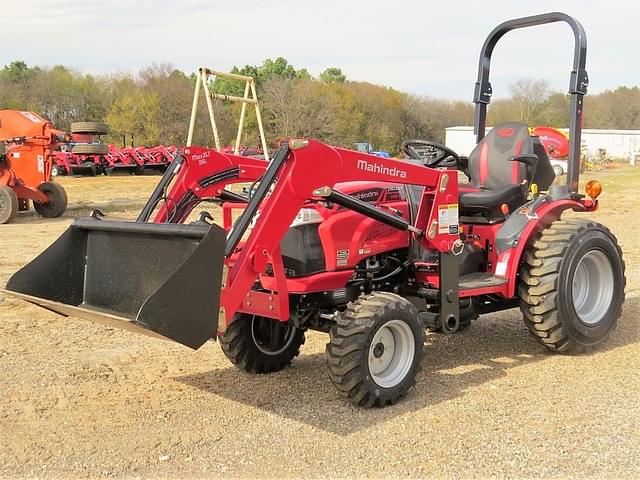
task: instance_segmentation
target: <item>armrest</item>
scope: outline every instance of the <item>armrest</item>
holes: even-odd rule
[[[517,161],[526,165],[530,167],[536,167],[539,160],[538,156],[535,154],[523,154],[521,155],[513,156],[508,159],[510,161]]]
[[[469,158],[466,156],[462,156],[462,155],[458,157],[458,162],[457,169],[462,172],[463,172],[466,177],[471,181],[471,177],[469,169]]]

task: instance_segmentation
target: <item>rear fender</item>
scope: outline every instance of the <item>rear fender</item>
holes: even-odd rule
[[[553,200],[548,197],[540,197],[535,200],[526,204],[509,217],[497,234],[495,247],[498,254],[498,259],[495,271],[496,276],[508,279],[505,294],[506,298],[513,298],[516,292],[518,271],[522,261],[525,250],[530,244],[538,232],[542,230],[555,221],[559,219],[563,211],[570,209],[577,212],[593,211],[597,209],[597,201],[586,200],[580,201],[568,199]]]

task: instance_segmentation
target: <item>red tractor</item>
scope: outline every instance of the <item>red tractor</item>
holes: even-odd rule
[[[479,315],[519,306],[532,336],[549,349],[565,353],[584,352],[602,343],[616,326],[624,299],[625,274],[621,251],[613,234],[606,227],[586,218],[560,219],[565,209],[584,214],[598,208],[599,183],[589,182],[586,196],[578,193],[580,132],[583,98],[587,88],[585,32],[575,19],[559,12],[506,21],[491,32],[482,48],[475,94],[477,147],[467,159],[441,145],[429,145],[442,153],[424,158],[407,149],[417,160],[401,161],[330,146],[308,139],[292,139],[282,145],[271,162],[198,148],[186,148],[170,166],[135,222],[106,220],[99,212],[77,221],[41,255],[10,278],[7,292],[64,315],[78,316],[169,339],[196,349],[217,337],[229,361],[247,372],[266,373],[284,369],[298,353],[307,329],[329,332],[326,356],[331,380],[343,396],[362,408],[396,403],[413,385],[423,357],[425,327],[453,334]],[[491,96],[489,77],[491,54],[498,39],[510,30],[560,21],[568,23],[575,35],[575,54],[571,82],[570,162],[566,185],[553,184],[554,174],[543,146],[517,121],[497,126],[484,137],[487,106]],[[214,224],[209,211],[202,210],[195,222],[186,223],[207,201],[222,206],[222,226]],[[254,182],[247,196],[229,190],[227,184]],[[244,209],[234,223],[231,214],[234,208]],[[459,183],[462,171],[471,181]]]

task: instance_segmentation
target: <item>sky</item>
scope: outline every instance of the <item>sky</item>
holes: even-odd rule
[[[297,68],[306,68],[315,76],[328,67],[339,67],[351,79],[386,85],[406,92],[438,98],[471,100],[477,74],[478,56],[482,43],[489,32],[503,20],[551,11],[562,11],[575,17],[585,26],[588,42],[587,67],[590,79],[589,92],[596,93],[621,86],[640,86],[640,0],[579,1],[547,0],[422,1],[414,0],[361,1],[335,0],[137,0],[0,0],[0,66],[21,59],[31,65],[51,66],[60,64],[91,74],[133,73],[154,63],[169,63],[186,72],[195,71],[200,64],[219,70],[229,70],[233,65],[260,64],[266,58],[284,57]],[[509,96],[509,86],[519,79],[546,79],[553,90],[567,91],[573,51],[573,35],[568,25],[559,23],[510,32],[498,44],[493,54],[491,76],[495,97]]]

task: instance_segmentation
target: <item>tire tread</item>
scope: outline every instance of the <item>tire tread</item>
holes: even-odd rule
[[[593,350],[594,346],[581,344],[570,336],[558,313],[558,286],[563,257],[578,236],[589,229],[597,228],[606,232],[610,237],[621,260],[622,252],[616,238],[607,227],[591,220],[579,219],[562,219],[552,223],[538,234],[525,253],[519,276],[518,294],[520,298],[520,307],[525,325],[539,343],[553,351],[565,353],[585,353]],[[613,316],[617,319],[621,313],[621,304]],[[624,263],[622,259],[622,268],[624,274]],[[615,328],[615,323],[610,332]]]
[[[414,317],[419,324],[416,308],[405,299],[394,294],[383,292],[374,292],[362,296],[353,302],[349,303],[344,313],[338,317],[336,326],[330,330],[330,340],[326,347],[327,364],[329,371],[329,378],[341,395],[356,405],[364,408],[381,407],[395,403],[406,394],[407,390],[415,385],[415,375],[420,369],[420,363],[424,341],[424,330],[420,327],[420,339],[415,354],[417,358],[413,374],[409,374],[403,388],[384,389],[379,387],[372,388],[373,381],[369,379],[368,370],[362,366],[363,355],[368,355],[369,337],[377,321],[391,310],[401,310]]]

